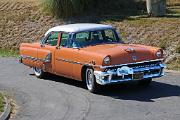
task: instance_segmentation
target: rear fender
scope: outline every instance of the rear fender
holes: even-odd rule
[[[37,50],[39,50],[35,47],[26,46],[26,43],[24,46],[24,44],[20,46],[20,54],[21,62],[26,65],[32,67],[36,67],[37,65]]]
[[[52,54],[50,50],[44,49],[39,49],[38,52],[38,59],[40,60],[37,65],[37,67],[42,69],[47,72],[51,72],[52,70],[52,61],[53,63],[52,58]]]

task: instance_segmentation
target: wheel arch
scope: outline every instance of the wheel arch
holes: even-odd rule
[[[81,69],[81,78],[84,83],[85,79],[85,70],[88,68],[92,68],[94,70],[93,66],[83,65]]]

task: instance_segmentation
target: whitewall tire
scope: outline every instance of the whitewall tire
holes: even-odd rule
[[[45,74],[45,73],[42,69],[34,67],[33,69],[34,73],[36,76],[36,77],[41,78],[43,78]]]
[[[98,84],[96,82],[96,78],[95,78],[93,69],[89,68],[87,68],[85,74],[85,80],[87,88],[90,92],[95,93],[97,92],[98,88]]]

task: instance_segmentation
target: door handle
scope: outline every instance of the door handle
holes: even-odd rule
[[[40,45],[41,47],[45,47],[45,45],[43,44]]]
[[[56,49],[60,49],[60,46],[56,46]]]

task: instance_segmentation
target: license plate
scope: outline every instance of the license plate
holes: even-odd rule
[[[133,79],[135,80],[139,80],[143,79],[144,73],[142,71],[141,73],[137,73],[133,74]]]

